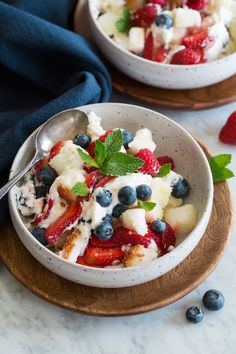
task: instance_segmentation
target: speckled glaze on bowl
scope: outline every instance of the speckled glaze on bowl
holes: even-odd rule
[[[230,55],[212,62],[196,65],[172,65],[159,63],[145,59],[125,50],[119,46],[101,30],[97,22],[99,0],[89,0],[89,15],[93,37],[97,45],[106,58],[118,69],[128,76],[136,80],[152,86],[170,89],[190,89],[203,87],[223,81],[236,73],[236,52]]]
[[[177,124],[166,117],[154,111],[141,107],[130,105],[114,103],[107,103],[105,104],[97,104],[81,107],[85,112],[93,111],[103,118],[103,124],[104,128],[115,128],[120,127],[134,132],[138,129],[146,127],[152,131],[154,140],[157,144],[157,151],[158,155],[168,155],[173,157],[176,165],[176,171],[183,175],[189,180],[191,187],[191,192],[186,201],[194,204],[198,211],[199,217],[199,222],[193,231],[186,237],[182,240],[178,240],[178,245],[174,250],[152,262],[142,266],[120,269],[105,269],[88,267],[71,263],[59,257],[40,244],[31,234],[25,226],[16,206],[14,187],[9,194],[9,202],[11,217],[15,228],[22,242],[29,251],[39,262],[52,271],[65,278],[81,284],[97,287],[107,287],[111,288],[131,286],[143,283],[159,277],[169,271],[185,259],[198,243],[203,235],[208,223],[211,214],[213,195],[213,185],[212,178],[207,159],[199,146],[192,136]],[[33,138],[34,134],[32,134],[21,147],[16,156],[11,169],[10,178],[29,161],[33,153]]]

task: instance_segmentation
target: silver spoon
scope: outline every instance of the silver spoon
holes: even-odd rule
[[[66,140],[70,139],[79,133],[86,133],[86,129],[88,124],[88,118],[87,114],[83,111],[78,109],[69,109],[55,115],[39,128],[35,136],[35,154],[31,161],[27,164],[23,170],[18,173],[6,184],[0,189],[0,200],[7,193],[37,162],[48,155],[53,145],[60,140]]]

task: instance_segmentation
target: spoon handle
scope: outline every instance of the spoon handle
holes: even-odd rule
[[[1,188],[0,189],[0,199],[2,199],[4,195],[8,193],[11,188],[30,170],[32,166],[33,166],[42,158],[41,154],[37,153],[36,153],[33,159],[26,165],[24,169],[15,175],[14,177],[10,179],[8,183],[7,183]]]

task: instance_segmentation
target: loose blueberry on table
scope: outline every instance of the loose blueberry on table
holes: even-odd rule
[[[195,226],[197,222],[197,212],[193,205],[184,205],[184,200],[190,191],[190,184],[184,177],[173,171],[174,165],[173,159],[158,152],[159,160],[155,154],[156,145],[153,140],[151,131],[145,128],[139,130],[135,133],[120,129],[110,129],[104,130],[101,124],[101,118],[91,111],[86,134],[78,134],[71,140],[57,142],[47,157],[39,162],[16,189],[16,197],[18,208],[25,220],[27,226],[37,241],[55,251],[58,256],[71,262],[80,264],[84,266],[103,267],[128,267],[146,264],[171,251],[176,246],[176,239],[180,236],[187,235]]]

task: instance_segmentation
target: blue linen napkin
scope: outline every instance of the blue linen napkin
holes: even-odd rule
[[[20,146],[30,133],[49,118],[60,111],[86,104],[108,101],[111,90],[110,77],[105,67],[94,53],[90,44],[83,37],[70,31],[70,23],[73,17],[73,12],[76,0],[35,0],[6,0],[0,2],[0,187],[6,182],[10,165]],[[0,203],[0,225],[6,217],[7,208],[6,197]]]

